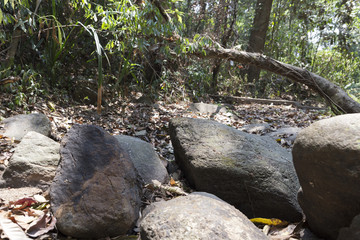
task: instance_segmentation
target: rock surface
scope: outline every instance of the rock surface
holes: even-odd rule
[[[112,237],[124,234],[131,229],[138,217],[141,201],[141,186],[137,178],[138,176],[135,168],[129,157],[119,144],[117,139],[98,127],[89,125],[74,125],[61,142],[61,161],[50,189],[51,203],[51,208],[57,220],[57,227],[59,231],[66,235],[78,238],[97,238]]]
[[[336,239],[340,228],[349,226],[354,216],[360,213],[360,193],[359,189],[360,183],[360,114],[347,114],[316,122],[300,132],[297,137],[292,151],[293,155],[294,163],[302,189],[298,196],[299,202],[305,214],[310,227],[314,233],[327,239]]]
[[[23,114],[14,116],[3,120],[5,130],[4,135],[10,138],[15,138],[15,140],[21,140],[26,133],[32,131],[37,132],[46,136],[50,136],[51,132],[51,123],[47,117],[43,114],[33,113],[27,115]]]
[[[140,236],[142,240],[159,240],[202,239],[221,240],[225,239],[230,240],[235,239],[250,240],[257,239],[255,240],[268,239],[253,223],[248,220],[246,216],[232,206],[213,195],[205,193],[193,193],[184,197],[180,197],[164,202],[158,202],[151,205],[145,210],[144,217],[141,222],[140,227]]]
[[[191,105],[190,103],[189,110],[190,110],[194,112],[199,112],[203,114],[213,114],[222,113],[226,113],[227,111],[226,107],[213,104],[199,103],[192,103]]]
[[[121,146],[128,154],[135,167],[145,183],[151,183],[151,180],[157,180],[162,183],[168,182],[169,178],[167,171],[151,144],[148,143],[135,137],[128,136],[124,135],[117,135],[113,137],[115,137],[118,141]]]
[[[360,238],[360,213],[359,215],[355,216],[350,226],[346,228],[341,228],[337,240],[359,240]]]
[[[22,139],[22,140],[15,149],[15,151],[9,162],[9,164],[4,173],[2,178],[6,181],[6,185],[10,187],[15,187],[36,186],[44,189],[48,187],[54,177],[60,158],[59,150],[60,144],[41,134],[36,132],[30,131]]]
[[[245,132],[253,134],[258,134],[262,135],[270,131],[271,127],[270,124],[266,123],[254,123],[256,124],[252,124],[246,125],[239,129]]]
[[[170,124],[170,133],[176,159],[190,184],[194,186],[196,190],[212,193],[229,203],[233,205],[250,218],[257,217],[278,218],[294,222],[302,219],[301,209],[298,205],[296,197],[299,185],[291,159],[291,154],[280,146],[272,139],[268,137],[263,137],[246,133],[213,121],[187,118],[178,118],[172,120]]]

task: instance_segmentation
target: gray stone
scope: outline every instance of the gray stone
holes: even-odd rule
[[[269,130],[270,132],[270,125],[267,123],[260,123],[258,124],[252,124],[246,125],[239,129],[245,132],[253,134],[262,134],[260,135],[267,133]]]
[[[305,214],[311,230],[316,234],[327,239],[336,239],[340,228],[349,226],[354,216],[360,213],[360,114],[347,114],[319,121],[301,131],[298,135],[292,150],[295,168],[302,188],[298,196],[299,202]]]
[[[150,205],[144,212],[144,216],[140,224],[140,238],[143,240],[171,240],[190,239],[194,240],[199,239],[221,240],[225,239],[230,240],[234,239],[251,240],[255,239],[257,240],[268,239],[266,235],[261,232],[253,223],[248,220],[246,216],[232,206],[213,195],[204,193],[193,193],[184,197],[178,197],[169,201],[159,202]]]
[[[290,221],[298,221],[302,219],[302,214],[296,198],[299,187],[298,181],[293,167],[290,153],[279,145],[271,138],[246,133],[213,121],[207,120],[184,118],[177,118],[170,121],[170,134],[176,159],[186,178],[195,189],[212,193],[234,206],[249,217],[260,217],[277,218]]]
[[[142,130],[140,131],[136,131],[135,134],[136,137],[141,137],[146,136],[147,132],[146,130]]]
[[[60,158],[59,150],[60,144],[41,134],[36,132],[30,131],[23,137],[21,142],[17,146],[13,155],[9,161],[9,164],[3,174],[3,179],[6,180],[7,186],[14,187],[36,186],[43,189],[48,187],[54,177]]]
[[[117,139],[99,127],[88,125],[74,125],[62,140],[60,149],[61,159],[56,175],[50,188],[51,204],[51,208],[57,220],[57,227],[59,231],[66,235],[76,238],[88,238],[95,239],[108,237],[112,237],[125,234],[130,230],[138,218],[141,202],[141,187],[136,170],[127,153],[120,145]]]
[[[137,138],[129,136],[123,135],[114,136],[119,142],[121,146],[128,154],[139,174],[146,183],[150,183],[154,180],[158,180],[159,182],[164,183],[168,181],[169,177],[165,167],[164,166],[161,161],[151,144]]]
[[[3,134],[10,138],[15,138],[15,140],[21,140],[24,135],[29,131],[33,131],[37,132],[46,136],[50,136],[51,132],[51,123],[47,117],[43,114],[35,113],[26,115],[24,114],[14,116],[3,120],[5,132]]]
[[[225,107],[221,105],[210,104],[202,103],[192,103],[191,105],[190,103],[189,110],[190,110],[194,112],[198,112],[204,114],[213,114],[222,113],[226,113],[227,111],[226,107]]]

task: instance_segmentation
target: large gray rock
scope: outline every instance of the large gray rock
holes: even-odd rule
[[[54,177],[60,158],[59,150],[60,144],[41,134],[36,132],[30,131],[23,137],[21,142],[17,146],[14,153],[9,162],[9,164],[3,175],[3,179],[6,180],[7,186],[14,187],[36,186],[43,189],[48,187]]]
[[[302,189],[298,196],[299,202],[305,214],[310,227],[314,233],[327,239],[336,239],[340,228],[349,226],[354,216],[360,213],[360,114],[347,114],[316,122],[300,132],[297,137],[292,151],[293,155],[294,163]]]
[[[51,123],[47,117],[44,114],[35,113],[26,115],[24,114],[13,116],[2,121],[5,125],[4,129],[5,129],[4,135],[10,138],[15,138],[15,140],[21,140],[24,135],[29,131],[33,131],[37,132],[46,136],[50,136],[51,132]]]
[[[127,151],[131,161],[132,161],[140,176],[141,176],[145,183],[150,183],[154,180],[158,180],[162,183],[168,182],[169,178],[167,171],[157,154],[153,148],[152,145],[138,138],[124,135],[118,135],[114,136],[119,142],[122,148]]]
[[[141,185],[138,180],[138,176],[136,170],[127,153],[121,147],[117,139],[98,127],[89,125],[74,125],[61,142],[61,161],[50,189],[51,203],[51,208],[57,220],[57,227],[59,231],[66,235],[78,238],[88,238],[95,239],[108,237],[112,237],[124,234],[131,229],[138,217],[141,201]]]
[[[221,240],[225,239],[230,240],[236,240],[240,239],[245,240],[257,240],[268,239],[266,235],[261,232],[253,223],[248,220],[246,216],[232,206],[213,195],[205,193],[193,193],[187,196],[175,198],[169,201],[159,202],[150,205],[144,212],[144,216],[140,224],[140,236],[142,240],[175,240],[190,239],[194,240],[199,239]]]
[[[261,217],[278,218],[290,221],[300,221],[302,216],[296,197],[299,185],[291,159],[291,154],[280,146],[271,138],[249,134],[213,121],[187,118],[178,118],[172,120],[170,124],[170,133],[176,159],[190,184],[198,190],[212,193],[234,206],[249,217]]]

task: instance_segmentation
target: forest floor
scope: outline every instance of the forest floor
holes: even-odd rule
[[[139,97],[131,99],[124,99],[108,103],[106,107],[103,107],[101,115],[96,114],[96,107],[92,105],[86,105],[55,96],[47,98],[38,98],[37,103],[30,106],[26,109],[19,107],[15,110],[8,108],[11,95],[4,94],[1,100],[0,113],[0,121],[11,116],[19,114],[36,112],[45,114],[50,120],[52,124],[52,138],[60,142],[62,138],[71,127],[75,124],[92,124],[102,127],[112,135],[123,134],[138,137],[145,141],[151,143],[162,161],[166,164],[175,160],[168,130],[168,123],[172,118],[181,117],[185,117],[211,119],[235,128],[239,129],[248,124],[259,124],[266,123],[272,131],[284,127],[294,127],[303,128],[318,120],[330,117],[331,113],[328,111],[312,110],[305,110],[291,106],[266,104],[243,104],[231,105],[226,113],[210,114],[195,112],[188,110],[190,102],[182,101],[172,103],[168,103],[160,101],[151,101],[145,97]],[[6,167],[13,153],[13,148],[19,143],[10,140],[0,135],[0,166]],[[277,141],[285,147],[291,148],[292,144],[286,141]],[[6,202],[11,200],[16,202],[16,194],[7,196]],[[5,197],[1,196],[0,201],[0,207],[5,204]],[[210,98],[205,102],[216,104]],[[34,189],[29,188],[29,195],[33,193]],[[9,195],[12,189],[8,189]],[[137,96],[134,92],[133,96]],[[257,133],[261,135],[261,131]]]

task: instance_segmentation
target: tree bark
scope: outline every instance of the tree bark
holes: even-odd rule
[[[250,35],[249,42],[247,49],[248,52],[254,52],[263,53],[266,38],[267,30],[268,29],[273,0],[257,0],[253,25]],[[260,69],[254,66],[250,66],[246,73],[249,82],[254,82],[258,80],[260,75]]]
[[[325,98],[330,105],[332,109],[336,114],[345,113],[360,113],[360,104],[354,100],[341,88],[333,83],[318,75],[301,68],[275,60],[259,53],[253,53],[235,50],[236,49],[212,48],[204,48],[205,56],[203,51],[195,52],[193,53],[197,56],[204,59],[222,59],[231,60],[243,64],[248,64],[274,73],[285,77],[296,82],[307,85],[311,89],[318,93],[324,98]]]

